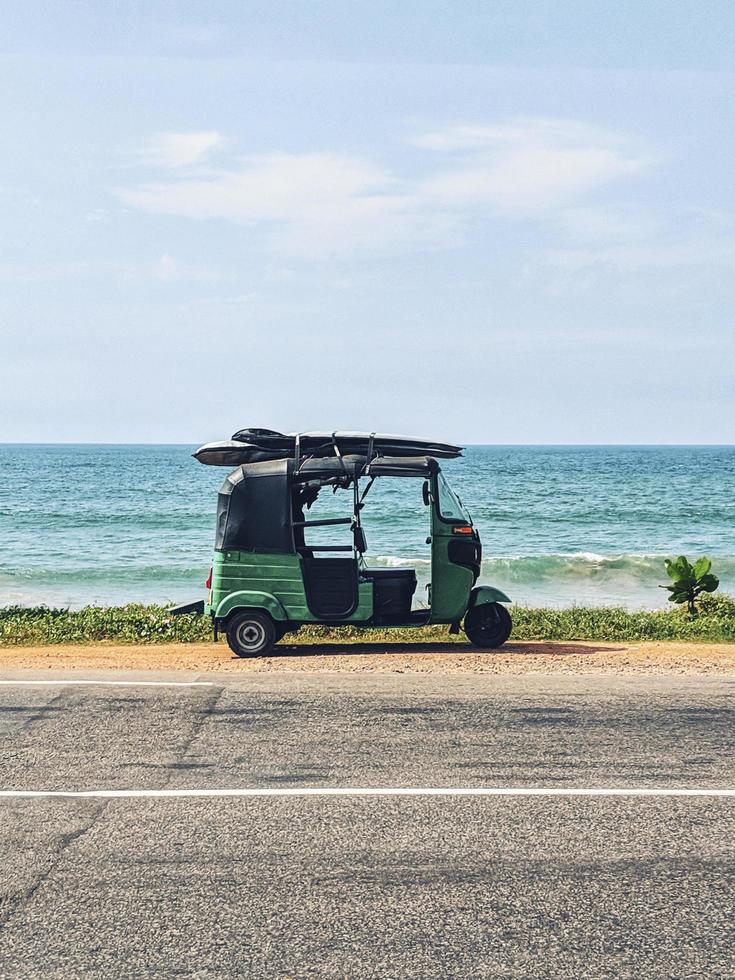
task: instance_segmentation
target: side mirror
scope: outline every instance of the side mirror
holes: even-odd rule
[[[431,497],[429,489],[429,481],[425,480],[422,486],[422,493],[424,505],[428,507],[431,502]]]

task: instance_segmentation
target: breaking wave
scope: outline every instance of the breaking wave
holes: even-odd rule
[[[629,554],[605,555],[592,552],[572,552],[538,555],[490,556],[483,558],[480,581],[502,588],[517,602],[536,605],[556,605],[585,604],[656,608],[666,604],[666,594],[657,587],[668,582],[664,566],[664,558],[673,556],[658,554]],[[381,555],[370,563],[383,567],[412,567],[416,569],[420,589],[430,579],[430,560]],[[715,573],[720,577],[722,590],[735,592],[735,556],[711,556]]]
[[[656,608],[666,605],[666,594],[659,587],[667,582],[663,554],[629,554],[605,555],[589,551],[530,555],[490,555],[483,559],[479,583],[491,584],[505,591],[514,602],[529,605],[561,606],[570,605],[621,605],[631,608]],[[0,604],[48,602],[78,606],[87,602],[114,604],[136,601],[159,602],[201,598],[209,562],[154,563],[98,560],[85,563],[83,556],[78,556],[65,566],[29,564],[22,568],[0,568]],[[415,568],[417,575],[417,597],[421,596],[431,578],[431,563],[427,549],[421,557],[387,555],[367,556],[369,566],[388,568]],[[735,592],[735,556],[711,556],[715,573],[720,577],[722,591]]]

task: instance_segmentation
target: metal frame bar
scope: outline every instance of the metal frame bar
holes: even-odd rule
[[[310,521],[309,520],[299,521],[293,521],[292,523],[294,527],[308,527],[329,526],[347,524],[352,524],[352,518],[336,518],[334,519],[322,519]]]
[[[297,548],[299,553],[305,552],[354,552],[354,545],[334,546],[307,546]]]

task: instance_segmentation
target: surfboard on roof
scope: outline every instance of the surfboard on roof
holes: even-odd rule
[[[200,447],[193,455],[201,464],[233,467],[241,464],[291,458],[318,458],[337,455],[355,455],[393,457],[427,456],[445,459],[455,458],[462,455],[462,447],[438,441],[393,434],[343,431],[325,432],[282,433],[266,429],[247,428],[236,431],[230,440],[208,443]]]

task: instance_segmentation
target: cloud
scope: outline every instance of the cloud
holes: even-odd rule
[[[117,191],[120,200],[141,211],[193,219],[234,221],[264,232],[277,250],[315,255],[324,252],[364,250],[384,252],[410,248],[448,248],[463,243],[471,225],[479,220],[546,218],[557,209],[569,207],[611,181],[635,174],[651,163],[644,153],[633,151],[624,137],[568,120],[524,119],[491,126],[454,126],[413,139],[413,144],[423,151],[422,174],[408,176],[358,156],[337,152],[273,153],[250,156],[231,163],[229,167],[198,175],[174,176]],[[218,133],[166,134],[169,166],[178,168],[200,160],[222,142]]]
[[[575,200],[617,178],[633,175],[648,166],[651,161],[646,155],[631,150],[621,136],[573,121],[563,120],[534,119],[493,126],[459,126],[428,134],[413,141],[420,148],[442,152],[452,158],[451,166],[424,181],[422,192],[440,203],[458,206],[487,205],[503,211],[527,214],[544,211]]]
[[[412,145],[425,149],[448,152],[481,150],[502,145],[511,146],[530,143],[552,143],[557,145],[612,144],[619,145],[627,141],[622,135],[603,128],[571,119],[538,117],[523,117],[487,125],[454,125],[417,136],[407,141]]]
[[[266,226],[278,247],[288,252],[309,253],[361,249],[382,251],[396,247],[429,245],[452,236],[452,217],[433,213],[411,187],[384,170],[358,158],[334,153],[280,154],[247,157],[240,169],[219,172],[195,179],[166,180],[118,192],[123,202],[144,211],[197,219],[223,219],[255,227]]]
[[[211,155],[212,151],[221,146],[224,141],[218,131],[163,132],[156,135],[144,153],[147,163],[165,168],[182,168],[203,162]]]
[[[274,154],[248,158],[243,168],[236,171],[222,171],[199,179],[167,180],[120,192],[127,203],[145,210],[202,219],[218,218],[248,223],[263,221],[283,221],[298,220],[305,215],[329,212],[336,208],[370,199],[374,195],[391,187],[392,182],[389,176],[361,161],[338,154]]]

